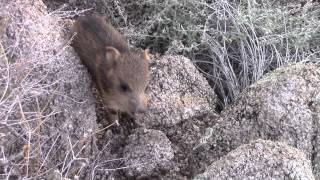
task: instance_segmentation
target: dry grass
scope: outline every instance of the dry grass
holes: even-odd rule
[[[212,78],[216,84],[217,91],[222,98],[224,106],[229,104],[242,90],[258,80],[266,73],[278,67],[291,63],[312,61],[319,62],[319,48],[313,44],[318,44],[320,32],[320,23],[317,19],[320,12],[316,5],[308,4],[303,7],[277,6],[273,6],[272,3],[267,1],[260,3],[254,0],[241,1],[240,5],[231,6],[228,1],[222,0],[208,6],[213,10],[206,22],[202,35],[202,41],[208,49],[210,61],[204,62],[209,64],[212,68],[207,76]]]
[[[70,41],[63,40],[61,26],[64,19],[73,17],[83,11],[67,11],[59,10],[43,15],[30,6],[25,8],[24,16],[15,12],[13,8],[9,10],[4,6],[0,10],[0,16],[8,18],[7,35],[0,43],[0,112],[0,129],[1,134],[0,141],[0,179],[7,179],[18,177],[32,179],[42,177],[59,172],[61,177],[78,176],[90,160],[84,154],[92,136],[95,132],[88,125],[86,130],[78,130],[78,135],[81,139],[74,138],[74,132],[70,130],[74,126],[72,116],[68,117],[67,111],[75,107],[84,106],[85,96],[68,94],[64,86],[80,86],[76,84],[79,79],[74,79],[82,72],[78,72],[82,67],[70,50]],[[83,81],[88,81],[87,75],[81,77]]]

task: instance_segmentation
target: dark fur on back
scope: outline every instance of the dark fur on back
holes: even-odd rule
[[[91,36],[97,43],[98,44],[106,46],[111,46],[117,49],[121,52],[129,51],[129,49],[125,41],[117,30],[114,29],[110,24],[106,23],[104,19],[102,17],[96,16],[88,16],[84,17],[79,17],[78,21],[85,32],[91,33]]]
[[[83,62],[88,68],[90,72],[94,74],[95,70],[95,65],[96,61],[91,60],[97,56],[104,56],[104,51],[106,46],[111,46],[117,48],[121,52],[128,52],[129,49],[125,41],[122,37],[119,32],[114,29],[111,25],[106,23],[102,17],[96,16],[91,16],[79,17],[75,23],[73,31],[78,34],[74,40],[72,44],[78,54]]]

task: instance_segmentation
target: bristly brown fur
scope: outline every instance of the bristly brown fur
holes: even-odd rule
[[[101,17],[97,16],[86,16],[78,18],[74,25],[73,30],[77,34],[71,45],[72,45],[83,63],[88,69],[97,85],[105,103],[109,108],[130,113],[132,114],[146,110],[147,106],[147,98],[145,92],[149,79],[149,59],[148,50],[139,53],[130,51],[128,45],[117,30],[116,30]]]

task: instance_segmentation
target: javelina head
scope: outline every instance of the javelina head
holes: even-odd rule
[[[108,108],[125,112],[132,114],[143,112],[147,109],[147,99],[146,90],[148,85],[149,79],[149,62],[150,58],[147,49],[142,53],[131,52],[127,52],[121,53],[116,49],[112,47],[106,47],[104,55],[100,64],[97,68],[98,70],[98,85],[102,94],[104,101]]]

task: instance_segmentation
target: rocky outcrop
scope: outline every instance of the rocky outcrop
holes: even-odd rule
[[[197,117],[214,112],[216,100],[216,96],[206,80],[200,75],[198,70],[195,67],[190,60],[182,56],[163,56],[163,57],[155,59],[151,62],[151,77],[149,91],[150,91],[149,108],[148,113],[144,116],[137,118],[136,122],[140,125],[145,127],[152,128],[171,127],[176,125],[181,122],[187,121],[188,119]]]
[[[40,1],[0,1],[0,16],[7,21],[2,36],[1,46],[4,50],[1,55],[1,60],[0,119],[1,133],[0,146],[2,150],[0,168],[1,174],[8,178],[15,176],[29,178],[44,177],[54,171],[61,174],[65,177],[73,177],[81,173],[84,168],[89,165],[91,156],[95,153],[94,142],[94,134],[96,127],[96,117],[93,97],[90,86],[90,79],[85,68],[81,64],[79,60],[68,45],[68,40],[62,30],[62,19],[53,14],[47,15],[46,6]]]
[[[318,135],[319,121],[319,101],[320,75],[319,67],[311,64],[304,65],[302,64],[297,64],[276,70],[245,90],[240,97],[236,100],[234,104],[222,112],[221,116],[214,126],[207,129],[208,135],[201,138],[202,142],[197,148],[198,154],[202,154],[203,159],[210,159],[215,161],[211,167],[220,164],[229,164],[227,153],[242,145],[261,138],[276,141],[281,141],[299,149],[306,154],[305,158],[312,162],[312,168],[317,180],[319,169],[319,149]],[[223,175],[223,172],[215,174],[218,176],[208,176],[214,179],[218,179],[232,177],[232,173],[236,173],[230,171]],[[231,162],[236,163],[227,168],[237,168],[237,162]],[[244,173],[241,179],[245,177],[249,177],[250,173],[246,174]],[[281,159],[276,163],[283,163]],[[202,178],[207,176],[198,176]]]
[[[206,127],[213,125],[218,116],[216,115],[214,110],[216,101],[216,95],[203,76],[202,77],[190,60],[182,56],[163,56],[153,58],[150,65],[151,73],[151,78],[149,90],[150,91],[149,108],[148,113],[143,116],[136,118],[137,125],[144,127],[159,130],[166,134],[166,135],[171,142],[175,153],[171,163],[173,168],[166,172],[166,179],[178,179],[189,178],[194,174],[201,172],[210,161],[202,160],[203,156],[198,156],[198,152],[195,148],[199,143],[200,138],[205,134]],[[163,173],[154,175],[155,176],[164,176]]]
[[[311,162],[310,161],[303,152],[284,143],[260,140],[256,140],[249,144],[243,145],[232,151],[217,161],[211,164],[204,173],[199,175],[194,178],[196,180],[208,180],[231,179],[237,180],[246,179],[281,179],[304,180],[313,180],[315,179],[312,172]]]
[[[197,178],[214,178],[218,179],[229,178],[287,178],[313,179],[310,162],[316,179],[320,177],[319,133],[320,107],[320,76],[319,67],[311,64],[297,64],[276,70],[245,90],[232,106],[223,111],[221,115],[215,114],[216,96],[213,90],[189,59],[182,56],[171,56],[153,57],[150,65],[151,73],[149,107],[148,113],[133,118],[121,115],[120,126],[109,126],[108,122],[103,122],[105,114],[97,101],[99,96],[93,97],[91,80],[85,68],[68,44],[70,37],[69,31],[65,28],[65,23],[56,12],[48,14],[44,5],[40,0],[14,1],[5,0],[0,3],[0,30],[1,36],[0,59],[1,76],[0,101],[0,174],[13,178],[17,177],[54,179],[67,178],[92,179],[142,179],[146,178],[179,179],[189,179],[198,174]]]
[[[278,69],[268,75],[245,90],[240,97],[236,100],[234,104],[222,112],[221,117],[214,127],[208,128],[212,133],[211,137],[207,139],[208,144],[201,146],[202,151],[211,154],[215,161],[227,153],[243,144],[246,144],[253,140],[262,139],[285,142],[290,145],[299,149],[305,153],[308,159],[314,158],[312,164],[317,169],[319,163],[318,156],[319,139],[318,141],[319,115],[318,117],[319,107],[320,69],[316,66],[311,64],[305,65],[301,64],[298,64]]]
[[[147,177],[151,175],[155,170],[160,171],[168,170],[172,167],[170,165],[174,155],[173,150],[171,146],[171,143],[163,132],[156,130],[137,129],[135,132],[128,137],[128,143],[124,149],[123,155],[124,153],[125,165],[128,167],[133,167],[126,170],[129,176],[143,177]]]

